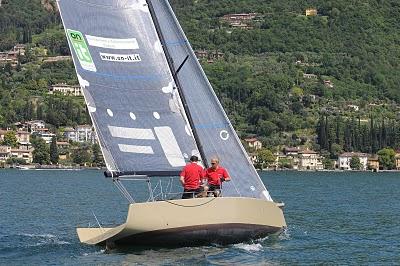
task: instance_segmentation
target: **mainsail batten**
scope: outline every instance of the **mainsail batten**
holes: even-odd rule
[[[171,173],[177,173],[193,153],[198,153],[179,95],[176,91],[172,74],[169,68],[145,0],[111,2],[104,0],[59,0],[58,3],[80,83],[82,88],[91,118],[95,127],[106,163],[109,171],[121,174],[130,173],[145,173],[149,175],[165,175]]]
[[[269,200],[272,200],[268,192],[250,161],[231,124],[202,69],[187,39],[176,18],[172,9],[167,0],[150,0],[154,8],[163,33],[165,38],[165,43],[170,55],[175,62],[181,62],[188,55],[189,59],[178,75],[179,80],[185,93],[192,95],[187,100],[192,117],[201,142],[203,143],[206,156],[210,157],[215,156],[219,157],[222,163],[228,170],[232,178],[232,182],[224,184],[223,193],[227,196],[240,196],[261,198]]]

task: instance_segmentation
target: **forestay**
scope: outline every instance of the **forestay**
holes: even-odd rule
[[[108,170],[122,174],[171,175],[177,174],[190,156],[198,153],[197,148],[169,67],[147,5],[145,0],[112,1],[108,0],[59,0],[58,3],[80,84],[104,155]]]
[[[167,0],[151,0],[158,21],[169,53],[176,67],[189,55],[189,59],[178,73],[178,78],[183,90],[193,122],[192,126],[195,128],[199,139],[203,146],[204,152],[208,159],[213,156],[219,156],[222,166],[226,167],[232,178],[232,182],[225,182],[223,186],[223,192],[224,196],[238,196],[262,198],[271,200],[270,196],[249,159],[231,124],[196,58],[196,57]]]

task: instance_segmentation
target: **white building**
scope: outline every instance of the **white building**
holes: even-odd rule
[[[82,96],[82,94],[81,87],[78,85],[57,84],[56,84],[49,87],[49,94],[53,94],[57,92],[63,94],[63,95]]]
[[[94,133],[92,129],[92,126],[88,125],[79,125],[75,127],[76,131],[76,134],[78,143],[79,142],[88,142],[93,143]]]
[[[302,170],[321,170],[323,169],[323,165],[321,159],[322,159],[320,155],[316,152],[311,150],[306,150],[299,152],[299,169]]]
[[[34,120],[26,122],[27,125],[30,132],[34,132],[45,129],[46,128],[45,126],[45,122],[42,120]]]
[[[243,140],[248,144],[250,148],[255,148],[253,149],[258,150],[262,148],[262,142],[260,141],[256,138],[248,138]]]
[[[52,138],[56,136],[56,134],[47,132],[41,132],[36,135],[38,136],[44,140],[45,140],[46,144],[50,144],[52,142]]]
[[[360,161],[361,165],[361,169],[359,170],[365,170],[367,169],[368,161],[368,155],[364,153],[350,152],[345,152],[338,157],[338,167],[343,170],[352,170],[350,166],[350,162],[353,157],[358,157]]]
[[[74,128],[65,128],[64,131],[64,136],[69,140],[76,142],[85,142],[92,143],[92,144],[96,143],[96,138],[95,133],[90,125],[79,125]]]

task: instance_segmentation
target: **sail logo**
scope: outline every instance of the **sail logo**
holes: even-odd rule
[[[174,134],[171,128],[167,126],[154,127],[154,129],[138,128],[134,128],[111,126],[109,124],[108,128],[110,133],[112,137],[116,138],[136,140],[158,140],[165,157],[169,163],[173,167],[180,167],[186,164],[184,156],[181,150]],[[155,153],[151,146],[136,145],[120,143],[119,142],[118,147],[121,152],[128,153],[154,155]]]
[[[141,58],[139,54],[124,54],[126,55],[120,54],[114,54],[104,53],[100,53],[100,56],[103,61],[123,62],[140,62],[141,60]]]
[[[135,38],[128,38],[124,39],[116,38],[107,38],[89,35],[86,35],[87,40],[90,46],[109,49],[130,49],[132,50],[139,49],[139,45],[137,39]]]
[[[67,35],[71,43],[77,57],[83,69],[90,71],[97,71],[89,50],[89,49],[83,36],[81,32],[68,29],[67,30]]]

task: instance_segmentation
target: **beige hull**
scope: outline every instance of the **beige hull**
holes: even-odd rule
[[[236,243],[262,237],[268,234],[277,232],[287,226],[282,211],[275,203],[257,199],[247,198],[237,198],[221,197],[217,198],[202,198],[141,203],[136,203],[129,206],[127,222],[114,228],[76,228],[80,241],[87,244],[134,245],[168,246],[197,245],[211,243]]]

